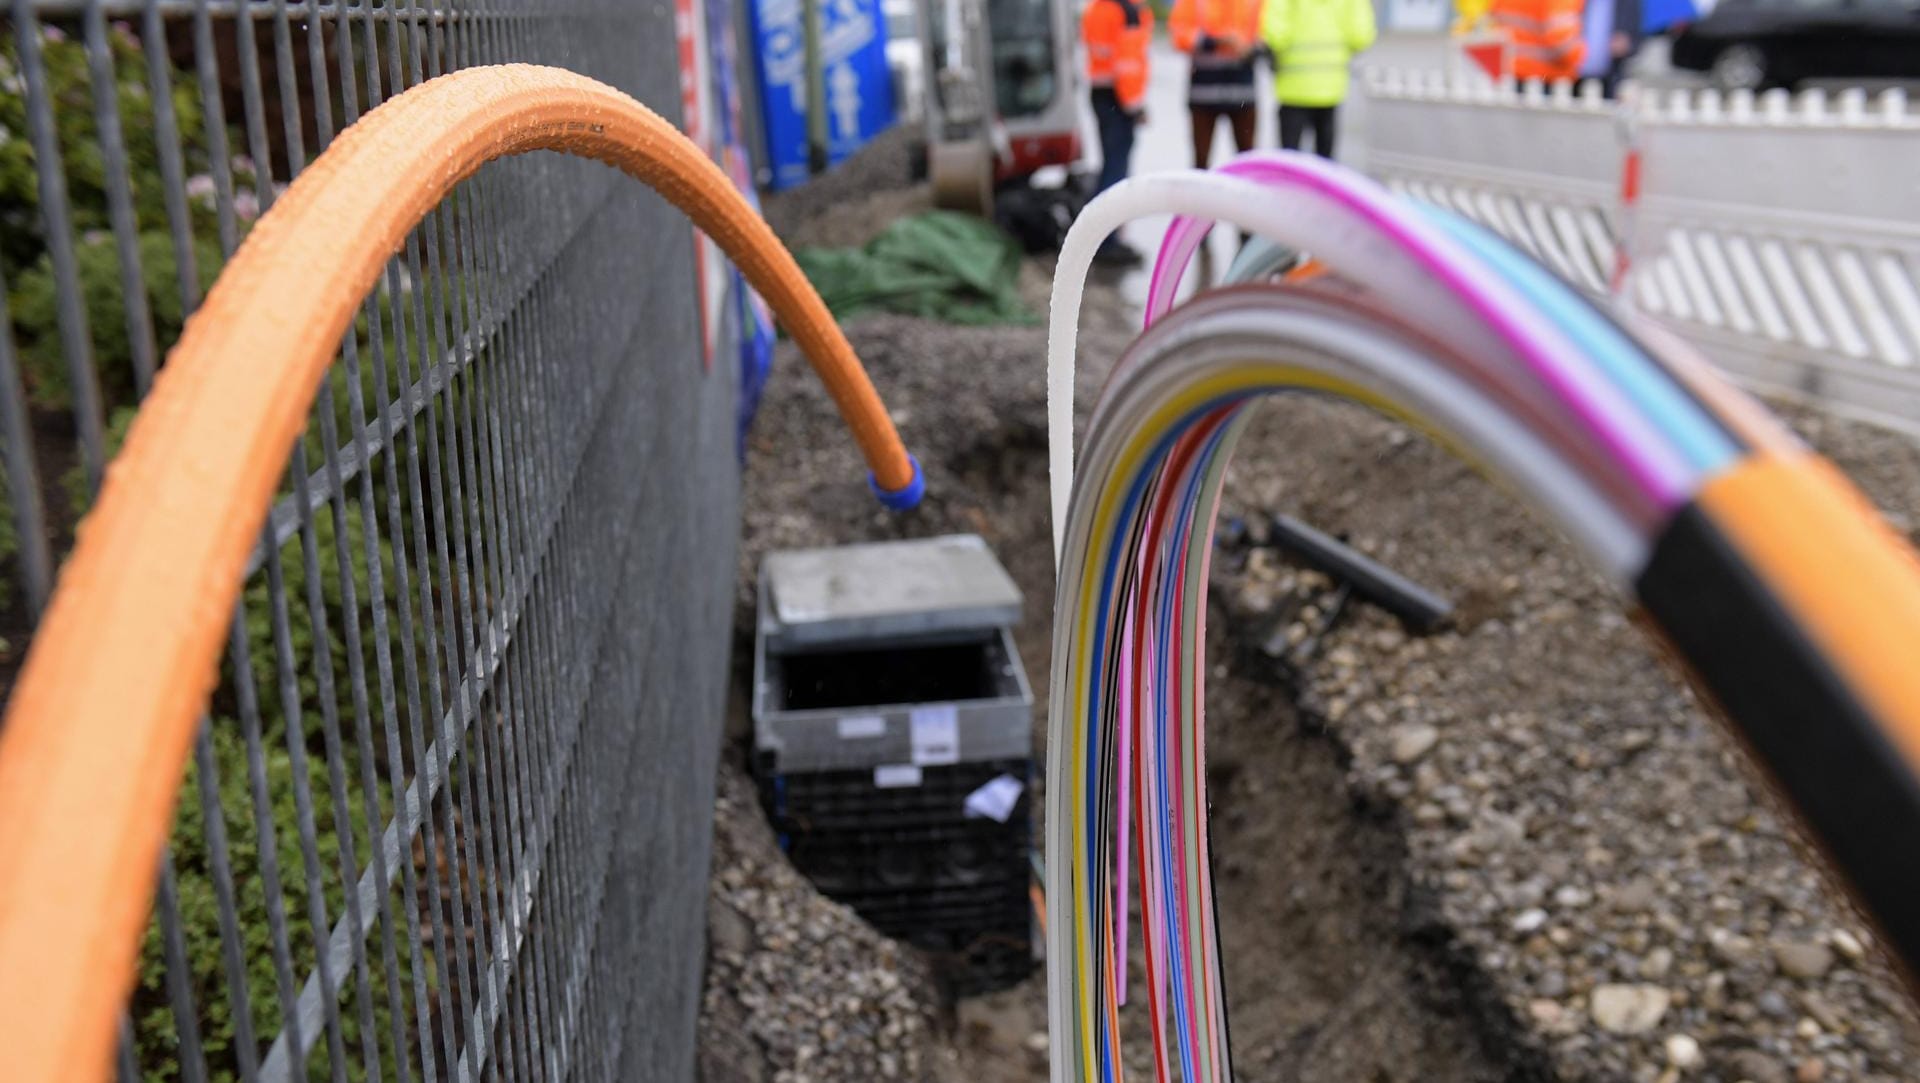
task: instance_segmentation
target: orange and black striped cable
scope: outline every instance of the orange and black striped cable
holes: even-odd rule
[[[1920,960],[1920,867],[1913,848],[1920,837],[1920,670],[1914,652],[1920,641],[1920,572],[1910,549],[1828,462],[1806,451],[1771,450],[1753,454],[1707,483],[1663,528],[1636,583],[1637,599],[1774,783],[1800,814],[1813,839],[1862,903],[1911,979]]]

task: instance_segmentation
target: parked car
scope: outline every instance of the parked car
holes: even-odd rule
[[[1720,88],[1757,90],[1791,86],[1808,79],[1875,80],[1920,80],[1920,0],[1721,0],[1708,15],[1678,33],[1670,53],[1674,67],[1707,73]]]
[[[896,116],[902,124],[919,123],[924,107],[924,55],[915,0],[883,0],[882,8],[887,36],[886,54],[892,80]]]

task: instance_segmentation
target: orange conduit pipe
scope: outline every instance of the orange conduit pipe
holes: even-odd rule
[[[653,187],[717,242],[770,304],[829,389],[871,468],[874,488],[896,506],[919,494],[920,476],[846,338],[784,247],[722,172],[674,127],[629,96],[591,79],[553,68],[512,65],[469,69],[426,82],[388,101],[343,132],[258,222],[185,330],[133,426],[61,577],[0,729],[0,1060],[11,1083],[107,1078],[118,1016],[131,987],[155,878],[195,728],[210,696],[245,566],[309,408],[355,313],[407,233],[462,180],[492,159],[544,149],[605,161]]]

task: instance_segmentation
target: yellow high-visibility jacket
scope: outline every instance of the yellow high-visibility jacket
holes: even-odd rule
[[[1263,6],[1262,35],[1275,56],[1274,96],[1281,104],[1314,107],[1334,106],[1343,101],[1348,91],[1351,57],[1371,46],[1377,37],[1372,0],[1266,0]]]

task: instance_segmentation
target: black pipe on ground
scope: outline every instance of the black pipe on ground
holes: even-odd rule
[[[1453,607],[1449,601],[1336,539],[1292,517],[1277,513],[1271,520],[1270,543],[1339,582],[1349,584],[1357,596],[1376,605],[1398,618],[1408,630],[1417,634],[1431,633],[1447,621]]]

